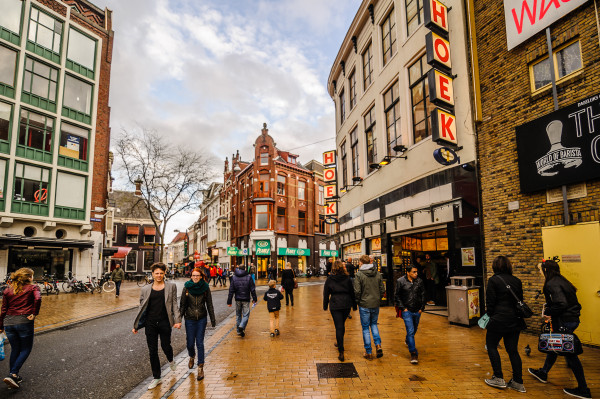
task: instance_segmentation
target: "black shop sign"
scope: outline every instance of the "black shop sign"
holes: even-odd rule
[[[537,119],[516,127],[516,136],[521,192],[528,193],[574,183],[600,178],[600,95],[595,95]]]

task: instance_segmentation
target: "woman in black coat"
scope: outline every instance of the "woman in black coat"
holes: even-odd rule
[[[281,278],[281,284],[285,291],[286,306],[289,306],[291,300],[291,307],[294,303],[293,291],[295,286],[295,276],[294,272],[291,267],[291,263],[287,261],[286,268],[282,271]]]
[[[545,283],[543,289],[546,301],[545,311],[543,316],[551,320],[553,331],[557,331],[562,327],[567,333],[573,333],[580,323],[580,316],[581,306],[578,301],[576,293],[577,290],[570,281],[561,275],[558,263],[552,260],[546,260],[539,266],[542,274],[545,278]],[[562,391],[569,395],[581,398],[591,398],[591,393],[587,385],[582,365],[577,354],[564,355],[569,368],[573,371],[579,386],[575,388],[566,388]],[[557,359],[557,353],[548,353],[544,365],[541,369],[528,369],[529,373],[542,382],[546,384],[548,373]]]
[[[484,380],[488,385],[498,388],[509,388],[521,392],[526,392],[523,385],[522,372],[522,364],[518,349],[518,342],[521,330],[526,326],[523,319],[517,312],[517,302],[507,286],[511,288],[515,295],[522,301],[523,297],[522,283],[518,278],[512,275],[512,266],[508,258],[504,256],[499,256],[494,259],[492,267],[494,274],[488,281],[486,296],[487,313],[490,319],[487,325],[486,343],[488,354],[494,373],[491,379]],[[498,344],[503,338],[505,348],[509,356],[513,372],[513,377],[508,383],[504,382],[500,356],[498,350]]]
[[[333,264],[331,272],[326,281],[324,286],[323,301],[323,308],[325,312],[329,306],[336,332],[336,345],[339,352],[338,359],[344,362],[344,345],[345,321],[349,316],[351,308],[356,311],[357,307],[353,286],[348,274],[343,264],[340,260],[336,260]]]

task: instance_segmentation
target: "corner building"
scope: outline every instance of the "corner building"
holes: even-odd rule
[[[36,279],[45,274],[55,274],[60,277],[70,271],[83,278],[87,275],[100,275],[103,269],[102,254],[104,227],[104,214],[107,204],[109,167],[110,111],[108,104],[113,33],[111,10],[103,10],[84,0],[0,0],[0,276],[24,266],[34,269]]]
[[[477,125],[486,261],[490,275],[492,260],[499,255],[509,256],[513,264],[515,275],[523,281],[525,297],[538,316],[543,302],[531,299],[544,283],[536,266],[542,259],[558,256],[562,273],[578,288],[578,298],[582,305],[581,323],[576,332],[583,342],[600,345],[600,317],[597,310],[600,303],[600,212],[598,206],[600,202],[599,116],[600,51],[597,18],[594,2],[551,2],[546,4],[544,18],[540,19],[540,2],[517,2],[495,0],[475,3],[476,38],[478,51],[482,113]],[[515,35],[513,11],[523,26],[522,32],[530,31],[532,36],[521,38]],[[552,69],[555,74],[557,94],[556,111],[552,91]],[[540,318],[532,317],[530,329],[537,331]],[[545,26],[549,26],[552,56],[549,51]],[[567,207],[563,203],[562,186],[566,187]],[[529,6],[534,19],[528,18],[525,5]],[[554,18],[553,24],[544,23],[549,18]]]
[[[433,32],[425,23],[426,9],[422,0],[364,0],[361,5],[341,45],[328,79],[328,91],[336,106],[336,129],[338,216],[340,232],[334,237],[341,247],[340,256],[344,259],[351,258],[356,264],[361,254],[373,255],[386,281],[386,301],[393,296],[395,281],[416,258],[429,254],[438,267],[442,277],[436,295],[438,304],[445,303],[444,281],[448,274],[472,275],[481,284],[484,272],[481,256],[478,189],[475,168],[475,139],[471,107],[466,10],[462,1],[426,2],[451,9],[443,17],[447,32],[451,70],[444,73],[453,79],[452,92],[444,91],[450,104],[436,105],[430,95],[428,73],[433,73],[428,57],[427,38]],[[435,109],[453,114],[456,119],[454,143],[444,145],[454,153],[454,164],[444,165],[434,159],[433,153],[442,146],[431,138],[441,132],[434,115]],[[446,253],[450,258],[451,272],[447,272]]]

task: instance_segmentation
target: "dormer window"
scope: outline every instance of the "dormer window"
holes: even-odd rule
[[[296,158],[291,156],[289,158],[289,163],[294,164],[296,164]]]

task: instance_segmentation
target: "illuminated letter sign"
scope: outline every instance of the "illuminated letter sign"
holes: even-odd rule
[[[454,107],[453,86],[453,79],[445,74],[435,69],[431,69],[428,73],[428,80],[430,101],[436,104],[443,103]]]
[[[334,150],[330,151],[328,151],[323,153],[323,164],[324,166],[328,166],[335,165],[336,161],[336,151]]]
[[[336,168],[334,167],[335,168],[330,168],[324,169],[323,175],[324,177],[324,181],[327,182],[335,181],[336,179]]]
[[[424,5],[424,24],[427,28],[440,34],[447,37],[448,33],[448,12],[447,7],[438,1],[434,0],[425,0]]]
[[[326,202],[325,207],[324,205],[325,211],[325,213],[326,217],[335,216],[337,215],[337,202]]]
[[[431,114],[432,128],[432,140],[438,143],[442,142],[457,145],[456,126],[455,116],[440,109],[434,109]]]
[[[427,63],[446,71],[450,72],[452,65],[450,51],[450,43],[440,36],[430,31],[426,36],[426,41]]]
[[[332,198],[337,197],[337,187],[334,183],[333,185],[328,185],[324,187],[324,197],[327,198]]]

